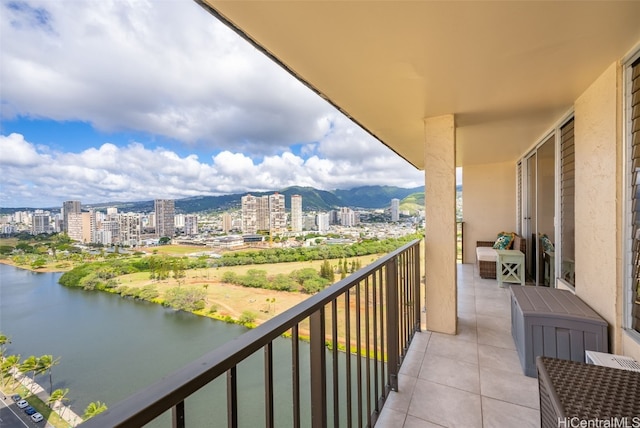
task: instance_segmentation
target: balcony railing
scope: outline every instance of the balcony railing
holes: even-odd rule
[[[246,412],[258,412],[266,427],[281,426],[301,426],[324,427],[329,426],[373,426],[390,391],[398,388],[397,375],[414,334],[420,327],[420,240],[416,240],[391,253],[263,324],[228,342],[131,396],[82,424],[83,428],[102,427],[141,427],[171,410],[172,427],[185,427],[189,418],[184,404],[190,396],[216,380],[226,381],[226,386],[205,400],[210,403],[226,403],[226,426],[236,428]],[[259,357],[260,350],[263,354],[259,371],[264,390],[259,400],[238,399],[243,387],[237,382],[244,370],[242,365],[251,357]],[[274,344],[279,348],[284,340],[291,360],[274,357]],[[286,364],[287,387],[282,389],[282,376],[273,375]],[[216,414],[217,425],[224,425],[225,415]],[[287,404],[283,406],[273,405],[276,400]]]

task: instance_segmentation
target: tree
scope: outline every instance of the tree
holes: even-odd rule
[[[32,383],[35,384],[35,375],[38,370],[38,360],[35,356],[31,355],[25,360],[23,362],[20,366],[19,370],[26,375],[27,373],[32,372]]]
[[[11,343],[9,337],[1,333],[0,334],[0,360],[1,362],[4,358],[4,354],[6,345]]]
[[[2,366],[2,384],[4,387],[4,381],[5,373],[9,375],[12,380],[14,379],[12,372],[15,373],[15,370],[18,370],[20,366],[20,355],[11,355],[3,359]],[[13,380],[12,382],[11,384],[13,384]]]
[[[99,401],[95,401],[97,402],[92,402],[86,407],[84,411],[83,418],[85,420],[87,420],[107,410],[107,405]]]
[[[159,240],[159,245],[166,245],[171,242],[171,238],[167,237],[161,237]]]
[[[52,355],[42,355],[38,360],[38,373],[44,373],[48,372],[49,376],[50,385],[50,389],[49,393],[52,394],[53,389],[52,378],[52,367],[59,364],[60,358],[54,359]]]
[[[70,399],[66,397],[69,391],[68,387],[64,389],[57,389],[51,393],[50,397],[47,401],[47,404],[53,409],[52,405],[57,402],[61,405],[60,406],[64,405],[64,402]],[[64,413],[65,408],[63,408],[60,416]]]

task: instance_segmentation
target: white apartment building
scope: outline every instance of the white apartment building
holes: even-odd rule
[[[325,233],[329,231],[330,223],[330,217],[329,213],[319,213],[316,217],[316,219],[317,229],[319,233]]]
[[[257,224],[257,216],[258,198],[257,198],[249,194],[242,197],[241,200],[242,226],[242,232],[246,234],[254,234],[258,231]]]
[[[340,223],[342,226],[349,227],[354,226],[356,223],[356,216],[355,212],[351,209],[346,207],[342,207],[341,209],[340,207],[339,215]]]
[[[285,195],[277,193],[269,196],[269,218],[270,222],[269,229],[271,233],[282,233],[287,231],[287,216],[285,206]]]
[[[291,232],[299,232],[303,230],[302,202],[302,196],[298,195],[291,195]]]
[[[141,230],[142,226],[141,215],[136,213],[124,213],[118,215],[119,227],[119,243],[122,245],[135,247],[139,245],[141,241]]]
[[[185,215],[184,218],[184,231],[185,235],[189,236],[193,236],[198,234],[198,219],[197,215]]]
[[[228,213],[224,213],[222,216],[222,229],[223,233],[227,233],[232,229],[233,225],[233,221],[231,215]]]
[[[65,214],[65,228],[68,235],[70,239],[74,241],[83,242],[83,224],[82,213],[78,212],[72,212]]]

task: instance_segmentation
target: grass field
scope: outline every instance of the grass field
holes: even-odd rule
[[[307,268],[312,268],[319,271],[323,261],[300,262],[208,268],[186,270],[186,277],[179,282],[173,278],[161,281],[151,280],[148,272],[142,272],[121,276],[117,278],[118,283],[123,286],[140,288],[149,285],[155,285],[162,296],[166,290],[177,286],[184,287],[202,287],[207,292],[205,313],[214,305],[218,307],[217,314],[221,316],[227,315],[235,319],[239,318],[245,310],[252,311],[256,316],[256,323],[260,324],[306,299],[311,295],[295,292],[288,292],[238,286],[221,282],[222,276],[227,272],[233,272],[242,276],[250,269],[266,270],[267,275],[288,274],[296,270]],[[359,260],[364,267],[381,257],[380,255],[369,255],[348,259],[348,264],[353,260]],[[333,264],[337,265],[338,260],[333,260]],[[270,303],[266,300],[276,299]]]

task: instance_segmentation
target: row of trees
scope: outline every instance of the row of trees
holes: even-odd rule
[[[221,278],[222,282],[253,288],[260,288],[281,291],[298,291],[309,294],[312,294],[321,290],[331,283],[328,279],[321,277],[316,269],[310,268],[303,268],[305,269],[296,270],[287,275],[283,274],[268,276],[266,270],[249,269],[245,275],[240,275],[234,272],[225,272]]]
[[[349,258],[366,255],[388,253],[421,236],[415,234],[397,238],[393,238],[381,240],[372,239],[348,245],[321,245],[312,247],[294,248],[275,248],[256,251],[240,251],[225,253],[217,263],[221,266],[233,266],[251,264],[270,264],[288,262]]]
[[[325,272],[324,278],[333,281],[329,272],[340,272],[342,278],[348,273],[353,272],[359,268],[356,261],[351,262],[351,266],[345,266],[346,259],[363,255],[388,253],[418,237],[420,235],[409,235],[405,237],[381,240],[373,239],[350,245],[324,245],[312,247],[281,249],[281,248],[256,251],[242,251],[225,253],[222,258],[212,261],[206,257],[193,258],[158,255],[147,257],[140,257],[136,256],[95,262],[84,263],[63,274],[58,282],[66,286],[80,287],[90,290],[103,290],[119,286],[113,279],[118,276],[136,272],[149,272],[150,278],[159,281],[172,277],[178,281],[185,277],[186,270],[216,266],[230,266],[316,260],[345,259],[336,269],[330,269]]]
[[[7,387],[13,389],[16,383],[19,379],[17,373],[19,372],[26,376],[31,373],[31,388],[35,388],[35,376],[48,373],[50,386],[49,391],[49,397],[46,404],[50,407],[57,403],[61,405],[69,401],[68,394],[70,389],[66,388],[53,390],[52,368],[60,363],[60,358],[55,358],[51,355],[45,355],[38,357],[32,355],[21,362],[21,355],[11,355],[5,356],[6,346],[11,343],[8,337],[0,332],[0,378],[1,386],[3,390]],[[107,406],[98,400],[97,402],[91,402],[84,411],[83,419],[88,419],[106,410]],[[35,392],[30,389],[30,393]]]

